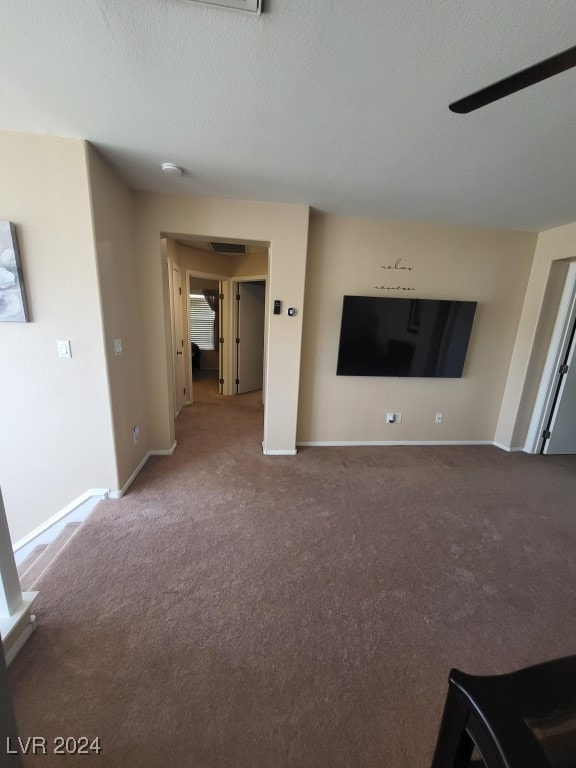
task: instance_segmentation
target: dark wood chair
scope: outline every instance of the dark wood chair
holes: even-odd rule
[[[432,768],[467,768],[470,764],[484,765],[488,768],[576,768],[576,655],[529,667],[507,674],[491,676],[472,676],[455,669],[450,671],[448,692],[432,764]]]

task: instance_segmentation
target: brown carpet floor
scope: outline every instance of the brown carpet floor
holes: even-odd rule
[[[183,410],[177,422],[178,448],[172,457],[152,457],[123,500],[101,502],[38,584],[38,629],[9,670],[20,735],[101,737],[102,754],[82,761],[112,768],[185,768],[424,768],[430,764],[451,665],[473,673],[497,673],[576,652],[576,456],[544,457],[505,453],[492,447],[307,448],[294,457],[264,457],[261,452],[262,410],[259,393],[198,403]],[[26,766],[76,765],[74,758],[51,755],[26,758]]]

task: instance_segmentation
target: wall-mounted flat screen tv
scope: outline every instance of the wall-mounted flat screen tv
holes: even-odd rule
[[[352,296],[346,295],[343,301],[337,368],[337,376],[422,377],[461,378],[468,347],[477,301],[464,301]]]

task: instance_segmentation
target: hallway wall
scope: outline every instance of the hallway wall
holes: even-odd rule
[[[240,201],[159,196],[141,193],[136,196],[136,245],[139,256],[139,272],[141,291],[141,306],[147,308],[143,320],[143,329],[147,339],[144,362],[153,439],[156,445],[169,448],[174,442],[174,426],[167,416],[172,410],[172,387],[165,382],[171,380],[171,363],[166,351],[165,314],[167,287],[162,285],[163,275],[167,268],[159,246],[161,234],[173,238],[183,234],[198,234],[207,239],[227,238],[270,242],[269,281],[270,295],[282,300],[285,307],[297,307],[296,317],[276,316],[270,323],[267,354],[268,368],[266,411],[264,430],[264,451],[270,453],[295,453],[299,378],[309,211],[308,206],[302,206]]]
[[[80,140],[0,132],[0,165],[3,174],[0,189],[0,217],[16,225],[30,312],[30,323],[0,323],[0,380],[3,394],[0,398],[0,478],[12,539],[16,542],[91,488],[112,487],[115,483],[114,445],[109,407],[104,346],[86,164],[86,144]],[[57,339],[71,341],[72,358],[60,360],[57,350]]]
[[[562,277],[566,274],[568,261],[576,259],[576,222],[542,232],[538,236],[533,263],[525,295],[523,310],[513,352],[496,432],[496,442],[519,449],[524,447],[531,416],[533,410],[557,311],[562,288]]]
[[[88,167],[94,236],[97,259],[105,350],[114,438],[117,483],[110,489],[117,492],[124,487],[135,469],[153,446],[150,442],[144,394],[142,352],[145,342],[143,335],[137,281],[137,262],[134,247],[134,225],[133,194],[108,166],[93,147],[88,146]],[[122,348],[121,354],[116,354],[114,340],[120,340]],[[138,443],[134,442],[134,427],[139,429]]]
[[[298,434],[298,442],[459,441],[492,442],[495,431],[537,238],[531,233],[493,231],[413,222],[399,222],[316,215],[311,217],[306,290],[306,302]],[[336,371],[343,295],[403,298],[451,299],[478,302],[462,378],[432,378],[337,376]],[[402,413],[402,423],[386,425],[386,411]],[[435,424],[435,412],[443,413],[442,424]]]

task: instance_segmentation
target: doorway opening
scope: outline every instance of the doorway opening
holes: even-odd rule
[[[185,379],[186,405],[202,402],[217,403],[230,396],[259,393],[260,403],[264,403],[266,357],[269,243],[250,241],[215,241],[197,236],[166,236],[169,274],[177,267],[182,274],[181,325],[178,329],[177,313],[172,308],[174,348],[173,356],[175,391],[178,383],[181,356]],[[185,339],[182,355],[178,355],[180,338]],[[170,294],[171,302],[177,303],[179,299],[172,290]]]
[[[191,385],[191,402],[223,402],[216,395],[225,397],[260,392],[260,400],[264,403],[265,380],[267,282],[265,278],[240,278],[216,282],[189,272],[188,277],[189,285],[188,328],[190,347]]]
[[[216,395],[222,395],[224,378],[222,360],[223,343],[222,316],[223,288],[221,280],[210,279],[187,272],[188,286],[188,319],[187,334],[190,347],[190,402],[217,401]]]
[[[562,296],[559,304],[553,331],[524,450],[531,453],[558,454],[576,454],[576,262],[572,261],[568,266]]]
[[[266,280],[245,280],[234,283],[235,310],[234,315],[234,339],[235,347],[233,376],[234,375],[235,394],[245,394],[249,392],[264,391],[265,352],[266,286]]]

